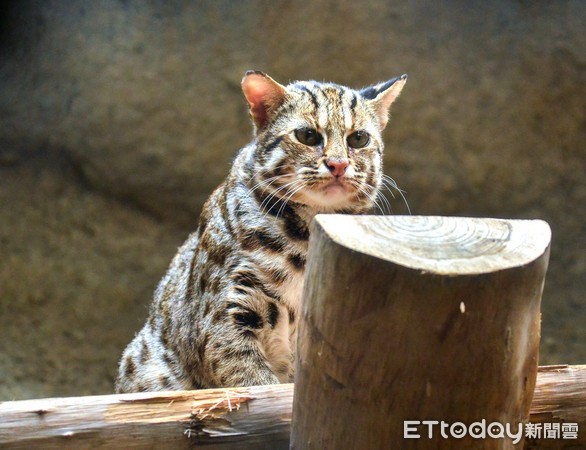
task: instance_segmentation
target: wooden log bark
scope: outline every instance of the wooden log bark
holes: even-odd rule
[[[196,446],[223,450],[249,448],[285,449],[289,447],[293,390],[292,384],[259,387],[139,394],[129,394],[0,402],[0,449],[141,449],[192,448]],[[554,439],[539,439],[526,442],[526,449],[586,448],[586,366],[540,366],[530,417],[531,423],[576,423],[579,429],[576,440]]]
[[[586,365],[576,366],[559,365],[557,366],[544,366],[539,368],[537,382],[530,411],[530,422],[539,427],[540,433],[540,438],[526,439],[525,450],[537,450],[586,449]],[[563,425],[575,424],[577,428],[576,439],[567,439],[568,435],[564,436]],[[554,430],[550,437],[547,436],[545,430],[548,424],[554,424],[548,427]],[[560,436],[556,438],[555,430],[560,430]]]
[[[232,449],[239,448],[262,449],[287,449],[289,441],[292,397],[292,385],[259,386],[260,387],[152,393],[127,394],[17,401],[0,403],[0,448],[5,449],[119,449],[191,449],[198,444],[208,449]]]
[[[485,440],[480,447],[478,440],[466,435],[459,439],[446,439],[440,435],[439,423],[430,439],[428,425],[420,423],[411,434],[426,438],[404,439],[405,421],[443,421],[448,424],[477,422],[518,424],[527,422],[536,378],[540,329],[540,301],[549,256],[550,230],[546,222],[436,217],[377,217],[320,215],[313,220],[299,332],[291,446],[295,449],[387,449],[390,442],[402,448],[522,448],[522,440],[516,447],[512,438]]]

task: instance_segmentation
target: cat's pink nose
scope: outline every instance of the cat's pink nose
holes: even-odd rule
[[[330,159],[326,161],[326,165],[332,174],[335,178],[341,177],[345,174],[346,170],[349,165],[349,161],[346,159]]]

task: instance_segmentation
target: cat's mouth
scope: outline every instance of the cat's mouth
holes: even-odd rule
[[[320,190],[324,195],[329,196],[335,196],[349,193],[353,190],[347,181],[343,178],[334,178],[336,179],[329,180],[325,182],[320,186]]]
[[[320,184],[314,184],[311,188],[303,190],[303,202],[311,206],[325,211],[334,210],[341,208],[351,206],[355,197],[355,188],[350,181],[342,177],[336,178],[324,179]]]

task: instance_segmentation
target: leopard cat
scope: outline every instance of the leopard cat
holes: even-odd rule
[[[147,322],[126,348],[120,361],[116,387],[117,392],[175,390],[284,383],[292,381],[296,346],[296,321],[303,283],[311,219],[318,213],[364,214],[373,208],[384,181],[382,169],[383,143],[381,134],[387,123],[389,108],[400,93],[407,79],[406,75],[360,90],[356,90],[330,83],[303,81],[283,86],[262,72],[248,71],[241,82],[249,108],[254,130],[254,140],[239,151],[227,178],[212,194],[203,207],[197,229],[180,248],[155,292]]]

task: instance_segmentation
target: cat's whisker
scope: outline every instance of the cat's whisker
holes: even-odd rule
[[[399,192],[405,193],[405,191],[399,188],[398,184],[396,182],[393,178],[388,175],[384,174],[382,174],[382,181]]]
[[[283,198],[276,195],[281,191],[288,188],[293,185],[300,182],[300,180],[296,179],[292,181],[283,185],[277,189],[273,192],[266,198],[263,201],[260,205],[260,209],[265,212],[265,218],[268,213],[277,202]],[[269,206],[269,204],[273,198],[277,198],[273,206]]]
[[[288,189],[282,199],[283,204],[281,206],[277,214],[277,218],[279,216],[286,206],[287,204],[292,198],[296,193],[305,188],[306,188],[306,184],[302,180],[298,180],[299,182]]]
[[[378,196],[374,196],[374,200],[373,201],[383,216],[384,215],[392,215],[393,211],[391,206],[387,199],[384,196],[380,197],[377,195]]]
[[[283,169],[289,166],[288,164],[281,164],[281,165],[273,167],[268,168],[264,167],[261,167],[256,170],[252,171],[250,175],[250,180],[254,180],[254,179],[258,178],[262,181],[263,181],[263,177],[271,173],[272,172]],[[288,174],[278,174],[275,176],[281,176],[281,175],[285,176]]]
[[[258,168],[258,170],[252,172],[251,177],[252,178],[254,178],[261,175],[262,174],[267,174],[271,172],[273,172],[277,170],[283,169],[289,166],[290,165],[285,163],[277,166],[271,167],[262,167]]]
[[[276,194],[284,190],[285,190],[286,193],[290,186],[297,184],[296,183],[300,180],[294,180],[292,181],[287,183],[281,186],[277,189],[272,192],[261,204],[261,208],[268,207],[268,206],[271,201],[271,200],[276,198],[276,201],[280,200],[283,197]]]
[[[289,189],[285,195],[286,196],[278,212],[277,213],[276,217],[280,217],[279,216],[284,209],[287,204],[295,194],[305,187],[305,183],[303,183],[301,179],[300,182],[299,186],[297,186],[292,189],[290,194],[288,196],[287,194],[289,191]]]
[[[249,199],[256,190],[260,188],[268,188],[278,180],[284,177],[285,176],[276,176],[265,180],[262,180],[256,184],[246,192],[246,196],[245,199]]]
[[[292,184],[295,183],[296,179],[292,181],[284,184],[279,187],[272,192],[265,198],[261,204],[261,208],[267,205],[274,196],[284,189],[285,189]]]
[[[385,174],[383,174],[382,182],[384,187],[389,191],[394,198],[396,197],[391,189],[392,187],[398,192],[402,199],[407,209],[409,215],[413,214],[412,213],[410,207],[406,198],[403,190],[399,188],[395,180],[389,176]]]
[[[395,181],[392,178],[385,174],[383,174],[381,179],[381,183],[382,187],[388,191],[394,200],[396,197],[394,193],[391,188],[398,188]]]
[[[270,185],[271,184],[275,181],[279,179],[284,177],[284,175],[277,175],[279,176],[274,176],[267,179],[262,179],[251,188],[249,189],[249,193],[252,193],[257,189],[261,187]]]
[[[381,205],[379,208],[382,214],[385,215],[392,215],[393,213],[393,209],[389,200],[383,195],[382,195],[380,191],[377,191],[376,194],[371,194],[371,195],[374,199],[374,201],[377,206]]]
[[[385,212],[384,206],[387,206],[383,203],[382,205],[380,204],[378,199],[371,194],[366,192],[364,192],[365,196],[370,200],[372,204],[382,215],[386,215],[386,210]]]
[[[393,212],[392,206],[390,202],[383,193],[379,191],[376,195],[377,201],[379,198],[381,202],[386,205],[388,214],[392,216]]]
[[[373,186],[368,183],[364,183],[372,189],[371,193],[367,192],[365,187],[360,188],[364,193],[368,195],[373,204],[378,208],[383,215],[387,214],[392,215],[393,211],[391,204],[387,198],[381,192],[378,187]],[[384,206],[386,208],[386,212],[385,210]]]
[[[268,187],[276,181],[282,178],[285,178],[291,175],[287,174],[281,174],[265,179],[261,179],[247,191],[245,199],[250,198],[254,191],[262,187]],[[260,168],[256,173],[252,175],[251,180],[255,179],[255,177],[259,175],[266,170]],[[278,166],[272,170],[280,169],[286,167],[286,165],[281,165],[283,166]]]
[[[377,196],[374,195],[366,190],[366,187],[357,181],[351,184],[357,188],[358,193],[361,194],[369,200],[381,213],[381,214],[385,215],[385,212],[383,207],[385,205],[383,202],[383,206],[381,206],[378,201]],[[390,206],[387,201],[387,205],[390,209]]]

